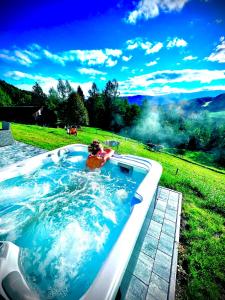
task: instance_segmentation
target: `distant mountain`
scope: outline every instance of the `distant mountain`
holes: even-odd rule
[[[186,101],[185,103],[184,101],[182,106],[185,111],[194,112],[204,111],[215,112],[225,111],[225,93],[224,93],[214,97],[210,97],[198,98]]]
[[[125,98],[127,98],[130,104],[134,104],[141,105],[145,99],[153,105],[162,106],[170,105],[172,104],[182,106],[183,109],[188,112],[196,112],[203,111],[216,112],[225,111],[225,93],[224,93],[217,96],[197,97],[192,99],[188,99],[186,94],[181,95],[177,95],[155,96],[146,96],[140,95],[124,97]],[[189,93],[188,97],[190,97]]]

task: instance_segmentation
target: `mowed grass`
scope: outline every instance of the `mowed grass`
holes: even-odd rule
[[[78,131],[78,136],[68,136],[65,130],[28,125],[13,124],[12,129],[13,135],[16,140],[42,148],[50,150],[66,145],[76,143],[89,144],[93,139],[97,139],[103,142],[107,140],[116,140],[120,142],[118,152],[146,157],[157,161],[161,163],[163,167],[163,174],[160,181],[161,185],[183,193],[182,215],[181,242],[179,257],[180,270],[183,266],[182,276],[185,281],[179,281],[182,288],[180,299],[224,299],[225,293],[225,231],[224,227],[225,215],[225,175],[220,173],[183,160],[165,153],[153,152],[146,149],[145,145],[109,132],[93,128],[83,128]]]

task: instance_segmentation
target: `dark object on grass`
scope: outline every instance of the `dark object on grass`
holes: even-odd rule
[[[164,148],[162,147],[164,146],[156,144],[148,142],[149,143],[146,143],[147,146],[149,150],[156,151],[160,151]]]

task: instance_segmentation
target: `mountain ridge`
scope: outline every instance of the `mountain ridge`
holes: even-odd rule
[[[198,97],[190,99],[184,99],[180,98],[179,100],[177,96],[170,95],[168,96],[145,96],[139,95],[124,97],[122,98],[126,98],[130,104],[133,104],[142,105],[143,101],[146,100],[155,106],[163,106],[174,105],[182,107],[185,111],[190,112],[207,111],[212,112],[216,112],[225,111],[225,93],[220,93],[219,95],[215,96]]]

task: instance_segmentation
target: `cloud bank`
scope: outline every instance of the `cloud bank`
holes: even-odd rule
[[[42,59],[46,59],[54,63],[64,66],[69,62],[77,61],[81,63],[89,66],[98,65],[104,65],[108,67],[112,67],[117,64],[118,60],[122,55],[122,50],[118,49],[108,49],[80,50],[71,50],[65,51],[58,53],[53,53],[48,50],[43,48],[40,45],[34,44],[28,46],[28,49],[20,49],[12,50],[0,49],[0,58],[7,61],[11,61],[29,67],[35,64],[38,60]]]
[[[137,6],[134,11],[129,12],[128,16],[125,20],[127,23],[132,24],[136,24],[138,20],[142,19],[146,20],[157,17],[160,13],[161,12],[169,13],[173,11],[181,11],[184,6],[188,1],[189,0],[141,0],[137,5]]]
[[[216,47],[215,51],[210,54],[210,56],[205,58],[207,60],[212,62],[225,63],[225,39],[223,35],[220,39],[220,42]]]

